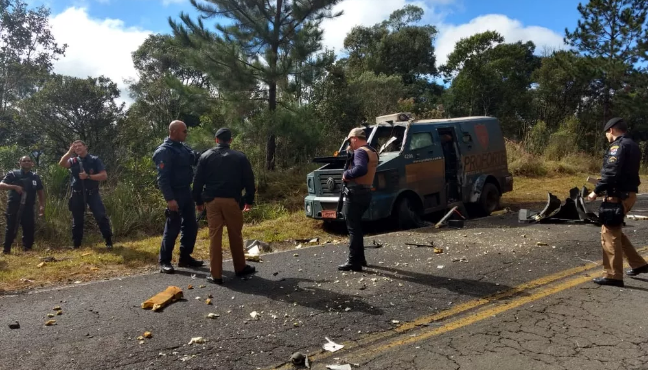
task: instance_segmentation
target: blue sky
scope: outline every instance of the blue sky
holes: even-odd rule
[[[354,25],[371,25],[382,21],[393,11],[407,4],[415,4],[425,8],[425,22],[437,25],[439,32],[435,44],[437,51],[437,64],[442,64],[460,38],[488,30],[495,30],[501,33],[507,42],[532,40],[536,43],[538,53],[545,49],[554,49],[564,47],[562,40],[565,28],[574,29],[579,18],[577,8],[579,1],[573,0],[344,0],[336,7],[345,11],[344,17],[324,22],[324,44],[340,53],[345,35]],[[123,91],[127,85],[125,79],[137,78],[130,55],[151,33],[171,33],[168,17],[179,20],[181,11],[196,14],[188,0],[25,0],[32,5],[47,5],[52,11],[51,25],[56,41],[69,44],[66,56],[55,63],[55,72],[81,77],[105,75],[117,82]],[[129,100],[125,95],[122,100]]]

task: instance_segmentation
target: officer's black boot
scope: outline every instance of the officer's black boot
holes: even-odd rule
[[[193,268],[200,267],[204,265],[204,261],[200,260],[197,260],[190,256],[185,256],[187,257],[180,257],[178,264],[178,267],[188,267]]]
[[[109,238],[106,238],[105,243],[107,249],[110,250],[113,248],[113,245],[111,237],[107,237]]]
[[[160,264],[160,272],[163,273],[171,274],[174,273],[174,269],[171,263],[165,262],[161,263]]]

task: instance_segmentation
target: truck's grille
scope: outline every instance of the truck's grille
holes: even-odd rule
[[[320,187],[323,195],[339,195],[341,188],[342,180],[341,182],[342,176],[341,174],[320,174],[319,177],[320,183]]]

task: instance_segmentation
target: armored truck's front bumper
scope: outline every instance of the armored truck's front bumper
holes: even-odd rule
[[[340,214],[337,214],[337,209],[339,197],[309,195],[305,197],[304,204],[306,216],[312,218],[320,220],[344,220],[344,215]]]

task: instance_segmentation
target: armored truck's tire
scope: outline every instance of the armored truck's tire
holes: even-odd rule
[[[499,208],[500,201],[501,195],[498,189],[494,184],[489,182],[485,184],[480,196],[480,198],[477,205],[478,207],[479,214],[483,216],[489,216],[491,213]]]
[[[395,209],[395,219],[398,225],[399,229],[406,230],[419,227],[421,223],[420,216],[418,211],[415,205],[410,198],[406,197],[402,197],[397,203]]]

